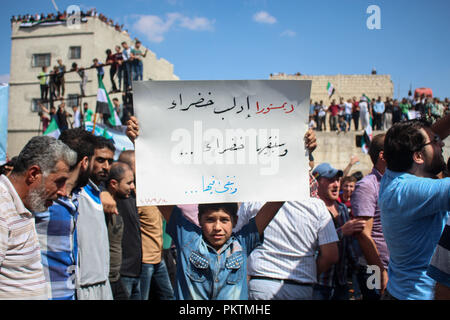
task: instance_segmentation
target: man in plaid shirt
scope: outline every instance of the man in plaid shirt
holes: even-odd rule
[[[314,287],[313,298],[316,300],[349,300],[349,289],[347,283],[348,269],[349,265],[356,267],[358,257],[353,246],[353,240],[352,236],[361,233],[365,225],[365,221],[361,220],[351,220],[346,206],[338,201],[340,181],[344,171],[333,168],[329,163],[322,163],[313,170],[313,176],[318,180],[318,195],[324,202],[333,219],[336,230],[339,240],[338,244],[339,250],[339,261],[326,272],[322,273],[319,277],[318,282]]]
[[[94,152],[95,141],[93,135],[81,128],[67,130],[62,133],[59,139],[67,145],[73,150],[77,152],[77,162],[71,169],[70,176],[66,185],[67,197],[59,197],[54,203],[46,212],[38,213],[34,213],[36,228],[41,248],[41,257],[50,300],[76,300],[75,282],[77,273],[77,258],[78,252],[76,228],[76,224],[78,216],[78,195],[81,189],[88,181],[90,175],[89,164],[91,158]]]

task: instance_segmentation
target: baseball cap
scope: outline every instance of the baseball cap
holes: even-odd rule
[[[329,163],[320,163],[313,171],[313,176],[317,179],[321,177],[330,178],[332,178],[336,176],[342,177],[343,176],[343,172],[344,171],[333,168]]]

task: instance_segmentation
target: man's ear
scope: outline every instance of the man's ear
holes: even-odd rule
[[[81,168],[84,170],[82,171],[87,171],[89,167],[89,158],[86,156],[82,158],[81,163]]]
[[[41,168],[37,165],[33,165],[27,169],[25,179],[26,184],[29,185],[33,184],[42,179],[42,172]]]
[[[419,151],[415,151],[417,152],[414,152],[412,158],[413,158],[413,162],[419,165],[423,164],[424,162],[423,152]]]
[[[107,187],[110,187],[114,193],[115,192],[118,188],[119,182],[117,180],[113,179],[112,179],[107,182]]]

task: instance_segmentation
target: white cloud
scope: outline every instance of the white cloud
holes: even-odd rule
[[[215,22],[215,20],[210,20],[206,18],[200,17],[190,18],[186,17],[182,17],[180,22],[180,26],[191,30],[198,31],[204,31],[202,30],[212,31],[213,29],[213,25]]]
[[[253,20],[260,23],[273,24],[277,22],[277,19],[269,14],[269,13],[264,11],[260,11],[253,15]]]
[[[9,83],[10,75],[8,74],[1,74],[0,77],[0,83]]]
[[[179,13],[168,13],[165,19],[158,16],[150,15],[138,15],[138,20],[133,25],[134,29],[146,35],[149,41],[159,43],[163,41],[165,34],[175,27],[179,27],[195,31],[210,31],[214,30],[213,26],[216,21],[203,17],[197,17],[191,18]]]
[[[286,30],[282,32],[281,35],[281,36],[286,37],[294,37],[296,36],[296,32],[295,32],[291,30]]]

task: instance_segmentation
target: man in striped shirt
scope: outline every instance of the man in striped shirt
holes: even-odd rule
[[[35,222],[41,249],[41,254],[45,277],[49,288],[49,299],[54,300],[74,300],[76,296],[75,284],[77,269],[77,259],[78,251],[76,227],[78,212],[78,196],[82,189],[87,183],[90,175],[89,164],[94,152],[95,140],[95,136],[82,128],[75,128],[64,131],[58,138],[77,153],[77,162],[71,169],[66,186],[67,196],[60,196],[47,211],[39,213],[35,212]]]
[[[65,195],[66,182],[69,175],[69,168],[76,162],[76,153],[63,143],[47,136],[33,137],[20,153],[12,173],[10,177],[0,176],[0,299],[47,299],[46,283],[42,267],[39,243],[35,229],[34,219],[31,212],[45,211],[58,197]]]

